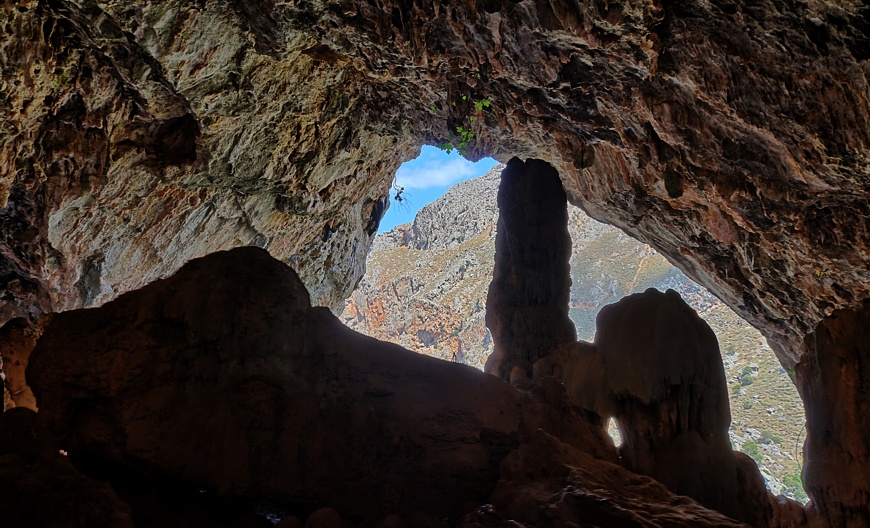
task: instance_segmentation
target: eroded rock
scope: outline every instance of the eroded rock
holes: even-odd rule
[[[475,132],[467,154],[544,159],[560,173],[569,198],[597,219],[614,224],[655,247],[771,338],[787,369],[797,361],[802,338],[829,311],[854,305],[868,295],[868,231],[858,219],[866,216],[870,109],[867,93],[867,19],[859,5],[809,1],[783,10],[773,1],[657,4],[568,4],[561,2],[412,3],[258,4],[256,9],[213,1],[84,2],[26,1],[1,12],[10,37],[3,41],[3,154],[0,184],[3,224],[1,279],[13,294],[0,309],[12,317],[99,303],[177,269],[184,261],[220,248],[256,243],[295,265],[319,304],[338,305],[362,274],[364,256],[384,208],[394,170],[425,142],[455,141],[457,125]]]
[[[113,468],[183,482],[223,497],[272,502],[306,511],[324,506],[374,522],[388,514],[428,513],[437,518],[456,516],[485,501],[497,481],[499,461],[540,428],[599,457],[616,461],[600,432],[572,410],[561,386],[553,380],[526,393],[469,367],[420,356],[396,346],[361,336],[343,327],[327,310],[309,308],[307,291],[292,271],[257,248],[242,248],[192,261],[174,276],[125,295],[103,307],[57,314],[33,352],[27,374],[44,416],[73,460],[91,467]]]
[[[623,440],[620,451],[624,465],[633,471],[650,476],[664,483],[674,492],[692,497],[707,506],[735,518],[742,518],[737,498],[736,472],[728,438],[730,414],[724,370],[716,338],[709,326],[671,289],[664,293],[649,288],[645,293],[632,295],[602,309],[598,315],[595,347],[605,362],[605,384]]]
[[[550,354],[559,347],[576,340],[576,330],[568,315],[571,279],[569,262],[571,251],[571,240],[567,227],[568,218],[567,201],[558,173],[548,164],[539,160],[523,161],[513,158],[502,172],[498,195],[499,214],[495,243],[495,262],[486,302],[486,322],[493,339],[494,349],[484,369],[506,380],[531,378],[534,361]]]
[[[574,526],[592,526],[604,528],[649,527],[736,527],[745,525],[716,512],[707,509],[687,497],[675,495],[653,479],[634,474],[617,465],[598,460],[540,431],[531,441],[510,454],[501,464],[501,478],[489,504],[466,517],[459,526],[465,528],[527,527],[532,528],[566,528]]]
[[[34,324],[23,318],[17,318],[0,327],[0,365],[2,369],[4,384],[4,391],[8,394],[8,398],[5,402],[4,410],[15,407],[24,407],[36,411],[36,402],[31,390],[26,381],[25,374],[29,357],[42,331],[41,325]]]
[[[870,501],[870,383],[870,302],[865,302],[860,309],[837,311],[820,323],[814,332],[806,338],[804,355],[797,367],[797,386],[805,402],[807,418],[807,437],[805,444],[804,486],[811,500],[809,514],[812,526],[870,526],[870,510],[866,507]]]

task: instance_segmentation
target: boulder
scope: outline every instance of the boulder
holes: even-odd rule
[[[291,269],[258,248],[241,248],[191,261],[174,276],[125,295],[101,308],[67,312],[54,317],[34,350],[27,373],[47,423],[74,462],[92,468],[105,468],[184,483],[222,497],[271,503],[279,510],[311,511],[326,505],[350,516],[376,521],[388,514],[430,513],[439,517],[458,517],[486,500],[496,483],[500,460],[540,428],[596,456],[616,460],[600,432],[569,406],[563,387],[553,380],[525,392],[471,368],[418,355],[347,330],[326,308],[310,308],[304,286]]]
[[[666,487],[650,478],[637,475],[617,465],[596,459],[540,431],[533,439],[508,455],[502,463],[499,483],[488,504],[465,517],[458,527],[465,528],[527,527],[532,528],[565,528],[583,526],[606,528],[653,527],[685,528],[716,527],[742,527],[746,525],[705,508],[690,498],[673,494]]]

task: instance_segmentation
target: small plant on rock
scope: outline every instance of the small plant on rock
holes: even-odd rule
[[[463,94],[458,99],[451,101],[448,110],[467,108],[467,113],[461,116],[462,125],[455,125],[450,129],[451,139],[445,142],[439,143],[437,147],[449,154],[455,149],[461,155],[466,155],[467,151],[466,149],[471,143],[475,137],[474,126],[475,121],[478,119],[478,115],[491,106],[491,101],[487,100],[483,100],[473,101],[469,95]],[[436,105],[432,104],[429,108],[434,112],[436,109]]]

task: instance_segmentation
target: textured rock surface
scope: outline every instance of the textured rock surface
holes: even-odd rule
[[[539,160],[522,161],[515,158],[510,160],[502,173],[498,194],[499,217],[496,232],[493,277],[488,289],[486,304],[486,324],[493,337],[494,349],[484,369],[504,380],[531,378],[533,362],[550,354],[558,347],[576,341],[576,329],[567,314],[571,283],[569,261],[571,253],[571,240],[567,227],[568,217],[566,197],[557,173],[551,166]]]
[[[491,504],[468,516],[459,526],[463,528],[527,527],[532,528],[564,528],[582,526],[605,528],[654,527],[729,527],[746,526],[715,512],[705,509],[687,497],[674,495],[658,482],[629,472],[618,466],[598,460],[541,432],[530,442],[508,455],[501,466],[501,478],[491,498]]]
[[[169,2],[87,2],[85,10],[72,3],[32,0],[3,8],[2,97],[3,280],[10,295],[4,302],[5,317],[89,305],[175,270],[186,259],[226,246],[255,243],[294,263],[321,303],[335,305],[355,284],[394,169],[424,142],[448,139],[454,127],[475,115],[470,156],[541,158],[557,168],[571,199],[598,219],[612,222],[656,247],[774,340],[787,368],[796,363],[802,338],[830,310],[851,306],[867,295],[867,221],[868,167],[867,14],[858,3],[807,2],[785,8],[775,2],[631,3],[497,2],[382,4],[343,2],[328,5],[177,0]],[[491,106],[477,111],[473,103],[488,100]]]
[[[602,309],[598,317],[595,344],[579,342],[563,347],[534,364],[535,380],[553,376],[562,381],[572,402],[596,411],[604,418],[614,418],[619,428],[621,464],[632,471],[653,477],[674,492],[691,497],[708,507],[759,528],[778,526],[802,526],[806,521],[802,505],[768,493],[764,479],[754,461],[746,455],[731,451],[728,433],[731,418],[723,368],[715,335],[707,324],[671,289],[664,293],[651,289],[632,295]]]
[[[1,323],[12,317],[98,304],[175,270],[187,260],[227,247],[259,244],[300,268],[318,303],[338,306],[362,274],[366,252],[381,212],[392,171],[414,151],[407,138],[400,146],[393,137],[403,131],[383,121],[390,112],[369,113],[381,96],[370,87],[343,81],[356,70],[328,67],[304,33],[275,26],[278,20],[258,19],[261,8],[186,5],[117,3],[117,20],[89,1],[84,9],[71,2],[35,1],[6,5],[0,13],[7,36],[0,44],[0,66],[3,74],[0,200],[3,228],[0,243],[0,285],[6,290],[0,309]],[[341,97],[332,98],[335,84],[349,88]],[[144,16],[149,22],[126,17]]]
[[[348,1],[328,4],[191,0],[97,3],[26,0],[0,9],[4,39],[0,42],[2,145],[0,155],[2,319],[95,304],[178,268],[186,259],[225,247],[255,243],[294,263],[321,303],[335,307],[362,273],[362,259],[380,215],[393,170],[424,142],[449,139],[450,131],[476,117],[470,154],[543,159],[557,169],[572,203],[650,243],[772,338],[786,369],[797,363],[804,338],[826,314],[857,306],[868,297],[870,98],[868,94],[868,13],[862,3],[813,1],[786,5],[771,0],[656,3],[482,2],[377,4]],[[487,109],[475,110],[474,101],[491,101]]]
[[[391,513],[424,512],[442,517],[458,516],[470,504],[482,504],[496,483],[500,459],[540,428],[599,457],[615,460],[615,453],[598,431],[569,407],[562,385],[553,382],[524,393],[474,369],[421,356],[346,330],[326,309],[309,309],[307,293],[292,271],[257,248],[242,248],[192,261],[174,276],[124,296],[102,308],[68,312],[54,317],[34,352],[27,372],[43,415],[74,462],[177,480],[222,496],[269,502],[306,511],[327,505],[349,515],[375,521]]]
[[[417,352],[482,368],[486,358],[492,351],[492,340],[484,324],[485,308],[483,304],[491,277],[494,258],[494,235],[498,212],[496,199],[501,169],[495,168],[484,176],[456,184],[441,198],[422,208],[413,223],[376,236],[366,264],[366,275],[348,301],[341,320],[355,330],[381,340],[390,341]],[[615,228],[592,220],[575,207],[569,207],[569,232],[572,238],[570,315],[582,340],[592,341],[595,333],[595,319],[601,307],[652,287],[661,290],[674,289],[714,329],[723,355],[732,413],[731,439],[736,449],[752,452],[774,493],[806,499],[799,481],[801,452],[805,419],[803,406],[788,372],[782,368],[761,335],[721,302],[672,266],[662,255]]]
[[[807,424],[806,461],[803,473],[805,486],[813,502],[809,514],[813,526],[870,526],[870,510],[866,507],[870,500],[870,302],[866,302],[861,309],[837,311],[820,323],[813,334],[807,336],[805,352],[797,368],[798,387],[806,403]]]
[[[485,324],[485,297],[492,276],[495,230],[498,215],[496,197],[502,165],[496,165],[483,176],[457,184],[446,192],[443,197],[421,209],[411,224],[398,226],[389,232],[377,235],[366,263],[367,273],[347,302],[341,319],[348,327],[375,338],[396,343],[411,350],[442,359],[458,361],[481,369],[492,350],[492,340]]]
[[[36,345],[36,341],[41,334],[41,329],[39,325],[32,324],[23,318],[17,318],[0,327],[0,365],[3,374],[4,390],[8,395],[8,399],[5,403],[3,410],[15,407],[25,407],[36,411],[36,403],[31,390],[26,381],[25,374],[30,353]]]
[[[604,414],[617,420],[623,441],[620,451],[623,463],[630,470],[653,477],[675,492],[695,498],[701,503],[735,518],[744,519],[737,498],[736,472],[728,436],[731,418],[724,372],[716,338],[709,326],[671,289],[664,293],[650,289],[643,293],[630,296],[601,310],[598,317],[595,349],[605,368],[586,371],[588,377],[603,376],[603,387],[611,407]]]

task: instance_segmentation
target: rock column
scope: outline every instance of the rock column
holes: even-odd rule
[[[613,415],[618,422],[623,441],[620,451],[625,466],[632,471],[650,476],[663,483],[673,492],[691,497],[706,506],[738,519],[746,519],[738,503],[737,472],[728,437],[730,413],[724,370],[715,335],[707,324],[672,289],[664,293],[650,289],[643,293],[632,295],[602,309],[598,316],[595,347],[606,363],[604,375]]]
[[[539,160],[522,161],[514,157],[502,173],[498,196],[499,217],[497,225],[495,264],[487,299],[486,323],[493,336],[494,351],[487,362],[485,370],[505,380],[531,378],[533,363],[561,346],[576,341],[576,331],[567,313],[571,282],[569,264],[571,241],[567,228],[567,198],[557,171],[547,163]]]
[[[804,402],[807,419],[807,438],[805,444],[804,486],[812,500],[808,513],[812,526],[849,527],[870,527],[870,402],[870,301],[866,301],[860,309],[838,311],[818,324],[816,330],[805,339],[803,356],[796,368],[797,386]]]

